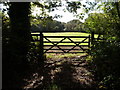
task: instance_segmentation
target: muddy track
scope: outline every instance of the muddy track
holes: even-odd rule
[[[34,89],[38,89],[43,90],[41,89],[48,90],[64,90],[71,89],[73,90],[78,89],[76,90],[92,89],[96,90],[96,82],[94,78],[94,76],[92,72],[88,62],[86,61],[86,57],[84,56],[77,56],[75,57],[70,57],[72,58],[66,57],[61,58],[54,60],[50,59],[46,60],[44,67],[44,69],[41,68],[37,69],[37,71],[31,75],[31,78],[27,79],[25,79],[26,82],[24,88],[26,90],[36,88]],[[57,89],[52,89],[55,88]]]

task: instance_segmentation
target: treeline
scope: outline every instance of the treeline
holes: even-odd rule
[[[66,23],[51,19],[52,18],[46,18],[41,20],[41,19],[34,18],[31,23],[32,23],[31,26],[31,32],[42,31],[77,31],[86,32],[84,28],[84,23],[83,23],[79,20],[78,19],[74,20],[72,20]]]

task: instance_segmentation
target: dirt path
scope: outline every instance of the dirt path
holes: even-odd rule
[[[94,76],[91,71],[91,67],[90,67],[88,62],[86,61],[86,57],[84,56],[78,56],[74,57],[65,57],[54,60],[52,59],[53,58],[46,60],[45,64],[44,69],[38,69],[36,73],[33,73],[29,79],[25,79],[26,83],[26,86],[25,84],[24,89],[28,90],[29,89],[33,88],[43,90],[41,89],[48,90],[66,90],[70,89],[75,90],[75,89],[77,90],[92,89],[96,90],[95,87],[96,87],[96,83],[94,79]]]

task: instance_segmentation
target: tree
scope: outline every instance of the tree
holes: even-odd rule
[[[120,10],[119,9],[120,5],[120,1],[117,2],[107,3],[106,2],[104,6],[106,7],[103,9],[105,13],[109,15],[111,19],[110,19],[112,23],[111,24],[112,29],[114,34],[116,35],[117,39],[120,39],[120,34],[119,36],[120,32],[120,28],[119,30],[120,26]],[[106,8],[106,9],[105,10],[105,8]]]
[[[116,36],[118,32],[118,28],[120,23],[118,17],[113,16],[115,15],[111,15],[112,13],[113,11],[115,14],[115,10],[112,10],[112,12],[110,10],[109,13],[90,13],[88,17],[85,21],[84,23],[87,31],[89,32],[93,32],[99,34],[100,35],[104,35],[106,37],[111,37],[115,36],[116,38]],[[116,32],[117,29],[117,33]]]
[[[13,4],[11,1],[10,5],[11,4],[9,9],[9,13],[11,28],[11,35],[12,33],[11,38],[11,44],[12,42],[14,48],[14,44],[16,47],[18,43],[19,44],[21,43],[22,45],[18,47],[15,48],[19,50],[16,50],[20,52],[19,53],[24,56],[26,56],[27,53],[29,48],[28,47],[28,46],[30,42],[30,19],[29,21],[30,17],[29,18],[30,10],[30,5],[29,1],[28,3],[16,2],[18,3],[13,2]],[[21,48],[24,49],[19,51],[20,47]],[[19,39],[16,41],[15,38]]]
[[[108,17],[106,14],[102,13],[90,13],[88,17],[85,21],[84,23],[86,26],[86,28],[88,32],[93,32],[99,34],[104,34],[105,30],[106,32],[109,27],[107,25],[109,24],[107,22],[109,18]]]
[[[29,49],[30,39],[30,22],[29,20],[30,16],[29,18],[30,10],[30,2],[10,2],[9,5],[9,12],[8,12],[10,19],[10,35],[8,44],[5,45],[7,46],[3,46],[3,69],[4,67],[3,76],[4,76],[3,83],[3,88],[16,88],[20,85],[16,86],[18,85],[15,86],[15,82],[16,84],[21,81],[21,79],[20,77],[24,76],[25,71],[26,73],[25,69],[27,69],[28,62],[27,61],[26,55],[27,55]],[[4,32],[3,34],[5,34]],[[6,52],[7,51],[9,52]]]
[[[91,50],[91,54],[93,58],[92,57],[93,63],[94,63],[96,68],[94,68],[99,81],[99,88],[100,86],[102,90],[103,88],[103,87],[107,90],[111,89],[113,90],[117,90],[117,87],[118,89],[120,83],[120,79],[117,78],[120,78],[120,62],[119,57],[120,59],[120,52],[119,54],[120,48],[120,29],[120,21],[119,17],[118,6],[116,7],[116,3],[118,4],[118,2],[107,2],[109,3],[102,3],[100,6],[103,11],[103,12],[101,15],[100,13],[98,14],[94,13],[89,16],[86,23],[90,28],[98,31],[97,29],[98,28],[99,30],[100,31],[104,32],[104,34],[105,40],[101,41],[94,42],[94,45]],[[95,27],[96,29],[94,29]]]
[[[37,31],[63,31],[64,27],[64,26],[61,22],[54,20],[50,18],[45,18],[43,19],[33,19],[32,22],[31,31],[34,31],[32,32]],[[36,22],[38,23],[35,23]]]
[[[78,20],[72,20],[68,22],[65,24],[65,30],[68,31],[82,31],[80,32],[84,31],[83,28],[84,27],[83,23]]]

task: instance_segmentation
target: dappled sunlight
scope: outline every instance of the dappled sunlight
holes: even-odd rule
[[[64,90],[69,88],[72,89],[78,88],[79,89],[96,88],[94,87],[96,84],[94,78],[94,76],[90,70],[90,68],[88,66],[89,63],[86,60],[86,55],[80,55],[78,56],[66,57],[66,56],[57,58],[53,60],[51,56],[51,58],[47,58],[47,60],[45,62],[44,69],[40,68],[34,73],[31,75],[31,79],[25,79],[26,83],[24,87],[25,90],[35,88],[39,88],[43,89],[48,90],[51,88],[57,87],[58,89],[56,90]]]

